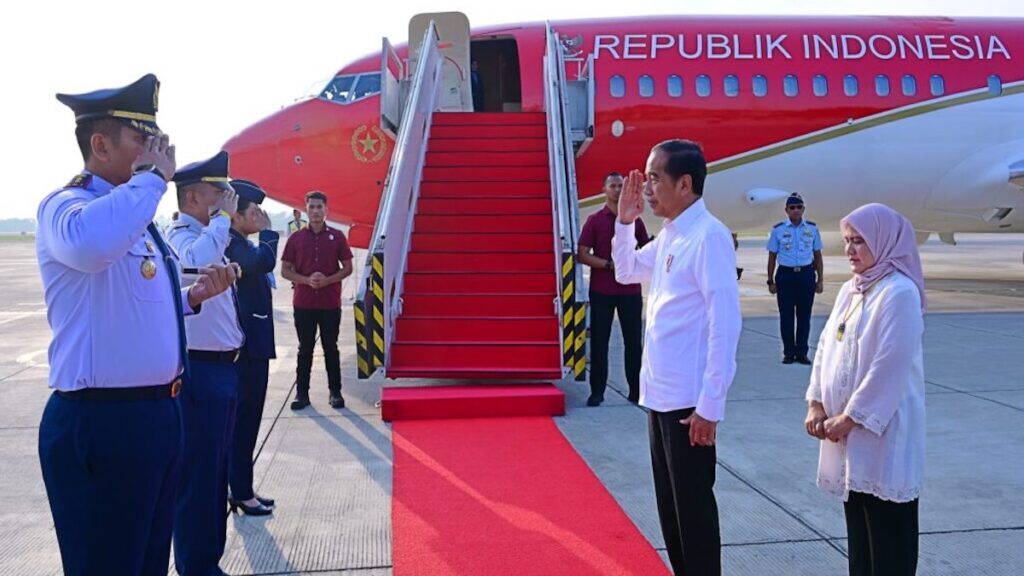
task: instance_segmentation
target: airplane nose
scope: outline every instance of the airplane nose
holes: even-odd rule
[[[247,128],[226,142],[223,148],[230,154],[230,172],[232,177],[250,180],[267,189],[276,189],[282,186],[279,158],[280,143],[284,137],[283,124],[280,119],[275,116],[263,120]]]

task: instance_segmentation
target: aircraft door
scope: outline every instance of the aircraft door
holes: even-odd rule
[[[444,63],[442,73],[440,99],[437,107],[442,111],[462,111],[471,112],[473,108],[470,74],[470,33],[468,17],[459,12],[417,14],[410,20],[409,29],[410,49],[419,50],[418,43],[433,20],[438,36],[438,47]],[[410,74],[413,74],[418,54],[410,54]]]

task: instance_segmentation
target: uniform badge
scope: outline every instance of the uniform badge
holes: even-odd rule
[[[157,266],[151,258],[145,258],[142,263],[140,269],[141,274],[145,279],[150,280],[156,276],[157,272]]]
[[[674,260],[674,256],[673,254],[669,254],[666,263],[666,273],[669,273],[673,262]]]
[[[145,240],[145,245],[148,251],[153,252],[154,252],[154,247],[152,243],[148,240]]]

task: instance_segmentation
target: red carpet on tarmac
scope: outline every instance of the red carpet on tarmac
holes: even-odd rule
[[[394,465],[393,504],[393,572],[396,576],[485,575],[668,575],[665,564],[548,416],[462,419],[396,421],[393,425]]]

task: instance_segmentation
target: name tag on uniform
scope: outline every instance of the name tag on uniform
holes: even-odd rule
[[[674,260],[674,254],[669,254],[666,261],[666,273],[669,273]]]

